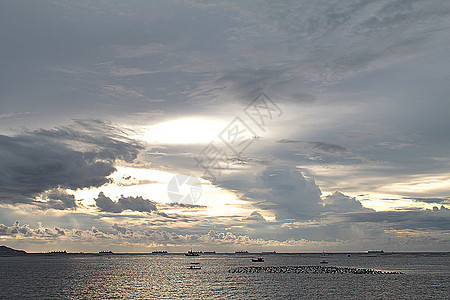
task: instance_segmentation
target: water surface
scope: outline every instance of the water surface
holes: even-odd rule
[[[172,299],[176,298],[211,299],[277,299],[344,299],[448,299],[450,278],[450,256],[447,252],[439,254],[398,254],[369,257],[358,255],[329,255],[326,259],[329,266],[368,268],[387,271],[399,271],[404,274],[321,274],[269,273],[230,273],[229,270],[241,266],[287,266],[320,265],[321,255],[309,254],[276,254],[264,255],[265,262],[254,263],[250,260],[255,255],[203,255],[199,257],[186,257],[182,255],[142,255],[78,256],[74,255],[46,256],[31,255],[20,257],[0,257],[0,269],[2,275],[0,279],[0,299]],[[200,270],[188,270],[187,267],[193,262],[199,262]]]

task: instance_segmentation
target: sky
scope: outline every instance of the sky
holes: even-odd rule
[[[402,0],[340,1],[198,1],[194,0],[162,1],[0,1],[0,244],[33,252],[57,250],[144,252],[159,250],[183,252],[189,249],[224,251],[332,252],[380,249],[387,251],[450,251],[450,2]]]

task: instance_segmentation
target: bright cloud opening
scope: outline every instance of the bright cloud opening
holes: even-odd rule
[[[218,139],[218,136],[228,123],[207,118],[182,118],[153,125],[143,129],[144,132],[142,136],[136,137],[150,143],[155,144],[198,144],[205,143],[205,144]]]

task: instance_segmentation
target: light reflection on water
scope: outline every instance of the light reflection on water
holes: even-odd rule
[[[313,274],[277,274],[271,273],[243,274],[229,273],[230,268],[255,265],[270,266],[280,266],[319,265],[321,255],[277,255],[264,255],[265,263],[251,263],[252,255],[204,255],[197,258],[191,258],[180,255],[100,256],[71,256],[51,257],[47,256],[1,257],[0,299],[164,299],[185,298],[203,299],[220,298],[240,299],[253,298],[323,299],[344,298],[381,298],[408,299],[423,298],[446,299],[449,292],[450,272],[450,255],[446,254],[429,256],[406,254],[365,257],[357,255],[328,255],[329,266],[335,266],[365,268],[404,272],[400,275]],[[191,262],[200,262],[201,270],[187,270]]]

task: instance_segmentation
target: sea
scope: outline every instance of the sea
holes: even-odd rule
[[[30,255],[11,257],[0,257],[0,299],[449,299],[450,291],[450,253],[399,253],[380,255],[350,254],[268,254],[262,255],[264,262],[252,262],[256,254],[206,254],[196,257],[188,257],[181,254],[124,255]],[[368,272],[329,272],[326,270],[361,270],[372,270]],[[288,270],[299,270],[298,267],[319,272],[292,272]]]

